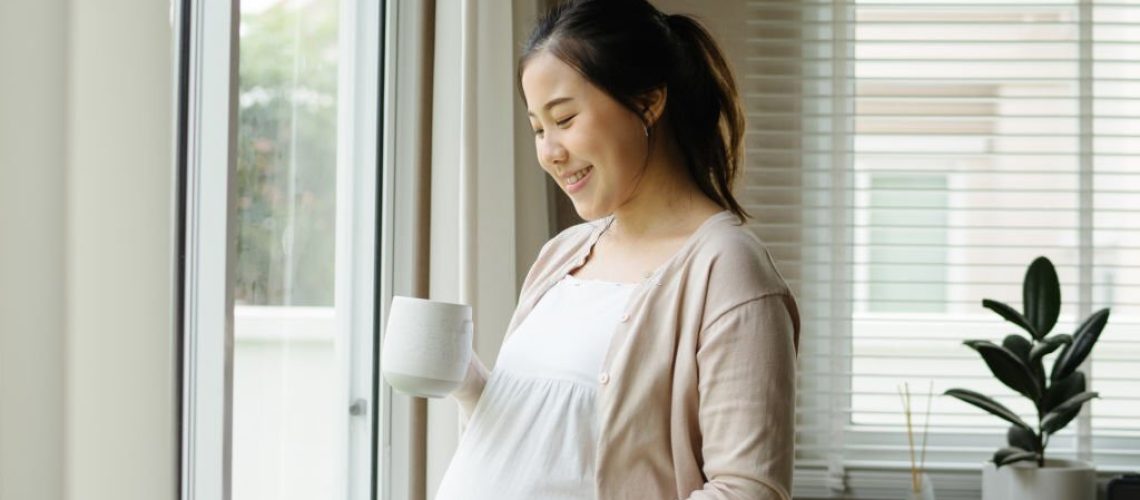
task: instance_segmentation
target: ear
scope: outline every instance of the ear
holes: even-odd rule
[[[649,127],[654,126],[661,118],[665,110],[667,99],[667,87],[662,86],[646,92],[640,96],[638,100],[639,112],[644,123]]]

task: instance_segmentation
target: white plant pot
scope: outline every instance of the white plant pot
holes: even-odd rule
[[[1046,459],[1045,468],[1039,468],[1034,461],[1024,461],[997,468],[990,461],[983,466],[982,488],[982,500],[1096,500],[1096,475],[1095,468],[1092,464],[1080,461],[1057,459]]]

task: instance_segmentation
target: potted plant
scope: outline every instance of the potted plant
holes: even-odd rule
[[[1061,430],[1077,416],[1085,402],[1097,397],[1097,393],[1088,390],[1085,375],[1076,369],[1090,354],[1109,318],[1109,308],[1099,310],[1084,320],[1072,334],[1056,333],[1050,335],[1057,321],[1061,305],[1060,285],[1054,266],[1046,257],[1038,257],[1028,268],[1023,285],[1024,311],[1020,312],[1004,303],[989,299],[984,299],[982,305],[1021,328],[1026,333],[1006,336],[1000,345],[986,340],[967,340],[964,344],[979,353],[996,378],[1009,387],[1032,401],[1037,413],[1036,425],[1030,425],[1017,414],[993,399],[974,391],[958,388],[947,390],[946,394],[982,409],[1012,424],[1007,433],[1008,446],[997,450],[983,469],[983,500],[1023,499],[1044,500],[1075,500],[1095,498],[1095,470],[1091,463],[1045,458],[1049,437]],[[1043,358],[1060,349],[1047,375],[1043,365]]]

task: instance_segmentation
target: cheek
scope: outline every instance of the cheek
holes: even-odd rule
[[[581,120],[565,132],[563,142],[568,150],[580,160],[587,163],[608,165],[620,159],[622,137],[615,135],[621,129],[607,120],[595,118]]]
[[[587,161],[603,163],[607,170],[607,174],[621,177],[634,174],[646,152],[644,138],[637,127],[637,134],[631,133],[633,127],[619,117],[612,117],[608,120],[597,120],[581,127],[589,133],[582,133],[578,143],[584,155],[589,155]]]

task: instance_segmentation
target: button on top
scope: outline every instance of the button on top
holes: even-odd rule
[[[630,319],[630,315],[628,314],[624,314],[620,317],[620,321],[624,323],[625,322],[626,322]]]
[[[604,385],[609,383],[610,378],[608,374],[604,372],[600,374],[598,379],[600,383]]]

